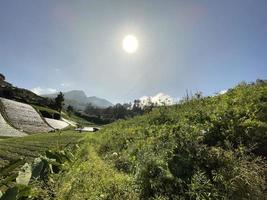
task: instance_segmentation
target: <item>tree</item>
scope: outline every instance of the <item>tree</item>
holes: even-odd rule
[[[61,112],[64,104],[64,95],[61,91],[55,99],[56,109],[60,112]]]
[[[67,112],[70,114],[74,112],[74,109],[70,104],[67,108]]]
[[[5,76],[4,75],[0,73],[0,80],[1,78],[4,82],[5,80]]]
[[[122,105],[119,103],[117,104],[113,107],[113,117],[116,119],[122,119],[126,118],[127,113],[127,109]]]
[[[196,99],[198,99],[202,98],[203,95],[201,91],[197,91],[194,96],[195,96]]]

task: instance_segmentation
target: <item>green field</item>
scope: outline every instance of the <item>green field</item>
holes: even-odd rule
[[[17,138],[9,138],[0,140],[0,191],[2,187],[7,187],[3,184],[8,182],[6,180],[15,175],[23,164],[27,162],[31,162],[37,157],[43,154],[46,150],[57,149],[64,149],[64,147],[70,144],[76,144],[82,141],[85,134],[83,133],[79,133],[69,130],[67,131],[58,132],[54,133],[38,134]]]
[[[85,133],[79,133],[72,131],[66,131],[59,133],[36,134],[24,137],[16,138],[12,138],[4,139],[0,140],[0,168],[6,167],[10,163],[15,161],[19,159],[25,159],[26,161],[37,156],[41,153],[48,149],[55,148],[62,148],[68,144],[72,143],[76,143],[81,140]]]

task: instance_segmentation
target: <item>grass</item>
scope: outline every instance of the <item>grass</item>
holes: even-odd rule
[[[59,114],[59,112],[50,108],[45,107],[36,105],[32,105],[34,108],[40,111],[46,111],[51,114],[55,114],[53,113]]]
[[[57,199],[99,199],[110,199],[115,200],[126,199],[137,200],[138,196],[133,187],[134,186],[133,177],[125,173],[119,171],[110,165],[106,162],[99,156],[97,152],[99,147],[97,140],[98,136],[95,134],[91,134],[85,137],[87,142],[83,147],[83,150],[77,155],[79,159],[72,165],[67,173],[59,179],[58,183],[59,183],[58,187],[59,189],[57,193]]]
[[[0,141],[0,162],[3,161],[13,161],[17,159],[22,158],[26,160],[26,162],[29,157],[27,153],[28,152],[29,154],[29,152],[34,156],[36,156],[41,153],[47,149],[56,148],[62,148],[68,144],[71,143],[76,143],[80,140],[82,139],[85,134],[83,133],[78,133],[71,130],[67,131],[59,132],[55,133],[37,134],[23,137],[15,138],[10,138],[4,139]],[[8,154],[10,152],[14,154],[11,159],[7,160],[4,159]],[[6,167],[6,165],[1,165],[0,163],[0,168]]]
[[[87,120],[77,116],[73,114],[74,115],[72,115],[68,118],[71,118],[69,119],[76,122],[81,125],[85,127],[88,126],[97,126],[99,127],[104,125],[102,125],[96,124],[92,122],[88,121]]]
[[[65,119],[73,121],[79,123],[77,124],[81,124],[83,126],[88,126],[97,125],[95,124],[73,114],[70,115],[65,112],[62,111],[61,113],[61,117],[65,118]],[[50,108],[34,105],[32,105],[34,108],[40,112],[45,111],[51,115],[52,117],[55,114],[59,114],[59,112]]]

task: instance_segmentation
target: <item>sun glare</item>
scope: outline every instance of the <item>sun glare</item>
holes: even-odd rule
[[[128,35],[124,37],[122,44],[123,49],[128,53],[133,53],[137,51],[139,45],[138,40],[135,36],[131,35]]]

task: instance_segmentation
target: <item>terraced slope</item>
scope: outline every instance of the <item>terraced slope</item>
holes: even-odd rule
[[[24,131],[28,133],[39,133],[52,131],[53,129],[46,124],[35,109],[31,106],[30,105],[2,98],[0,98],[1,103],[2,102],[5,113],[10,123],[16,128],[20,130]]]
[[[63,129],[69,126],[70,125],[66,122],[59,120],[57,120],[49,118],[45,118],[46,122],[52,127],[55,129]]]
[[[27,134],[17,130],[9,125],[5,120],[1,114],[0,112],[0,136],[9,137],[17,137],[26,136]]]
[[[42,134],[37,134],[24,137],[16,138],[11,138],[0,140],[0,172],[2,167],[6,167],[11,163],[17,160],[22,159],[26,161],[30,161],[37,156],[47,150],[53,148],[61,148],[66,145],[76,143],[83,138],[84,134],[83,133],[79,134],[75,132],[71,131],[65,131],[60,135],[56,133]]]

